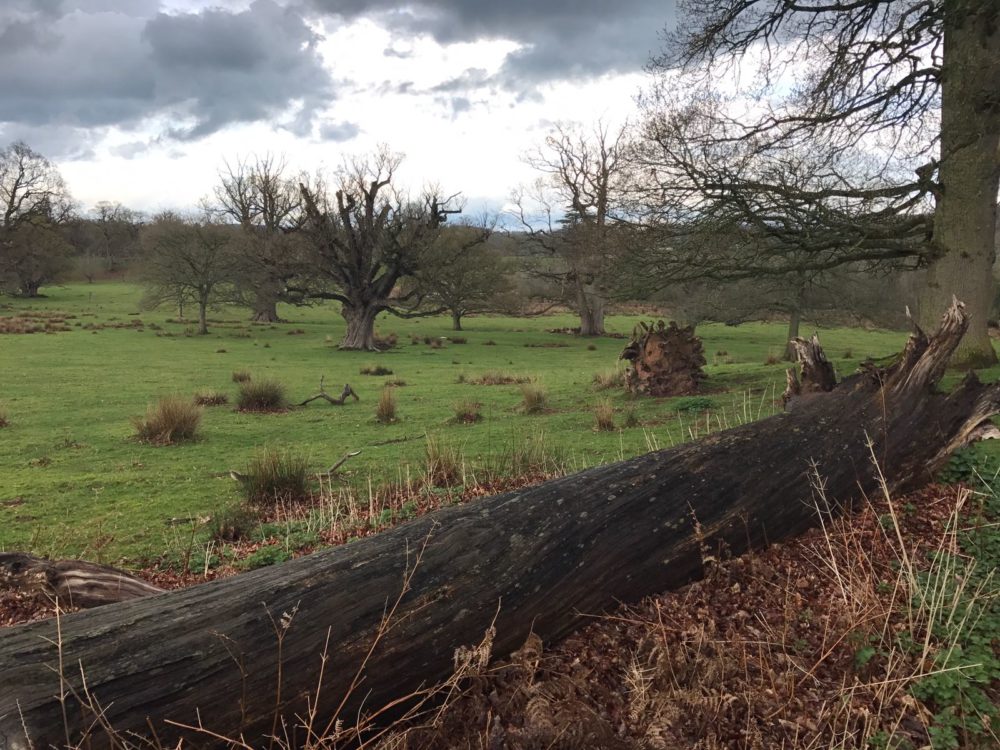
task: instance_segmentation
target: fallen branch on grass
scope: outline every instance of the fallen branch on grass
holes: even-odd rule
[[[299,406],[304,406],[313,401],[318,399],[322,399],[334,405],[344,405],[348,397],[353,397],[355,401],[359,401],[359,397],[349,384],[345,384],[341,394],[338,398],[334,398],[325,392],[324,383],[324,375],[320,382],[319,392],[300,403]]]

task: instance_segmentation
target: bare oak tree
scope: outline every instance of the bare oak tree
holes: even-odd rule
[[[919,300],[920,317],[926,324],[955,294],[966,300],[972,323],[954,358],[968,365],[997,361],[987,335],[988,311],[993,298],[994,231],[1000,156],[1000,5],[972,0],[883,0],[775,2],[760,0],[682,2],[677,33],[669,38],[666,52],[652,63],[658,79],[644,100],[648,151],[644,173],[652,179],[665,226],[682,230],[659,244],[675,270],[693,262],[723,278],[820,270],[848,262],[927,266],[926,283]],[[703,230],[713,221],[743,232],[742,240],[720,248],[706,247]]]
[[[313,285],[289,287],[290,291],[309,297],[339,301],[348,327],[339,347],[346,349],[378,350],[374,335],[375,318],[382,311],[406,317],[430,313],[418,310],[419,288],[400,295],[398,288],[399,282],[417,273],[422,250],[432,243],[449,214],[460,213],[460,208],[449,207],[458,196],[443,197],[435,190],[427,191],[419,201],[410,201],[393,182],[403,157],[382,146],[370,157],[347,160],[337,174],[337,188],[332,197],[319,190],[300,184],[306,217],[304,228],[315,253]]]
[[[207,319],[208,308],[221,300],[233,276],[235,248],[242,239],[234,227],[206,222],[184,221],[175,216],[164,216],[158,218],[144,230],[142,239],[145,251],[142,281],[146,289],[142,304],[149,309],[169,301],[180,305],[189,300],[197,305],[199,313],[198,335],[208,334]]]
[[[462,318],[467,314],[497,311],[511,306],[509,298],[513,291],[511,280],[512,264],[502,256],[498,243],[493,243],[495,220],[485,217],[478,223],[461,223],[455,226],[442,228],[433,242],[424,249],[417,274],[416,283],[426,301],[434,307],[444,308],[451,313],[453,330],[460,331]]]
[[[68,267],[69,246],[59,229],[70,217],[72,205],[68,190],[54,165],[23,142],[17,142],[0,151],[0,281],[4,287],[26,296],[37,296],[41,285],[52,281]]]
[[[294,233],[303,224],[302,199],[298,186],[303,176],[288,176],[285,162],[271,155],[224,164],[215,193],[218,209],[223,216],[241,225],[246,241],[239,243],[234,290],[237,302],[249,306],[252,311],[252,320],[258,322],[278,322],[277,302],[289,300],[284,291],[288,283],[303,267],[302,239]]]
[[[540,147],[525,157],[525,161],[544,176],[529,190],[518,189],[514,197],[520,223],[538,249],[554,261],[534,268],[533,273],[558,282],[567,293],[568,301],[580,315],[580,335],[603,335],[606,304],[610,289],[609,277],[615,270],[614,258],[620,251],[615,225],[623,196],[628,150],[625,125],[613,131],[599,122],[592,130],[557,126]]]

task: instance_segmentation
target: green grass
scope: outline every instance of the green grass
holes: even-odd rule
[[[238,489],[228,470],[241,470],[261,445],[280,445],[306,458],[312,471],[321,471],[350,449],[363,451],[346,466],[348,480],[359,487],[423,473],[428,433],[460,447],[469,471],[488,466],[525,437],[544,431],[548,444],[577,469],[618,459],[685,439],[695,425],[713,427],[740,414],[770,413],[784,386],[784,367],[764,364],[768,356],[782,351],[785,328],[782,324],[701,325],[706,352],[725,351],[726,357],[709,357],[707,393],[679,412],[673,399],[630,400],[623,390],[595,388],[594,375],[613,368],[625,341],[609,338],[579,340],[544,330],[574,325],[570,314],[536,318],[468,317],[462,346],[441,341],[450,334],[450,319],[379,319],[379,335],[398,334],[398,347],[382,354],[337,351],[344,324],[335,305],[280,309],[287,325],[250,326],[245,310],[227,308],[213,312],[209,336],[184,335],[191,323],[172,322],[174,311],[138,312],[139,288],[123,282],[49,287],[43,300],[0,299],[0,316],[25,311],[69,312],[70,332],[0,336],[3,410],[9,423],[0,434],[0,547],[63,556],[92,556],[98,548],[105,560],[148,558],[177,547],[186,532],[169,520],[203,515],[236,500]],[[229,395],[230,403],[205,410],[197,442],[159,447],[133,441],[131,419],[144,413],[147,404],[165,394],[194,394],[208,390]],[[254,414],[236,411],[232,372],[242,370],[284,384],[291,404],[316,393],[322,376],[330,394],[349,381],[362,399],[337,408],[321,401],[279,413]],[[850,372],[865,355],[885,356],[899,350],[906,336],[902,332],[820,329],[821,340],[841,373]],[[397,421],[381,425],[374,414],[383,383],[357,374],[372,363],[391,370],[407,386],[392,389],[398,405]],[[547,393],[544,414],[523,413],[521,385],[474,385],[476,377],[498,372],[530,377]],[[603,432],[594,429],[594,408],[606,399],[618,414],[633,410],[638,425]],[[456,422],[455,403],[477,402],[482,419],[474,423]],[[608,330],[629,333],[640,318],[612,315]],[[91,330],[86,324],[133,324],[140,318],[146,328],[107,327]],[[436,349],[423,344],[424,336],[443,343]],[[568,345],[557,349],[539,345],[558,341]]]

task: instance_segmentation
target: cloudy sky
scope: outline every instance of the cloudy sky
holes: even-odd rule
[[[519,156],[543,139],[553,122],[617,122],[631,114],[634,96],[644,82],[643,67],[661,44],[661,32],[672,25],[674,0],[241,0],[0,0],[0,147],[19,139],[57,162],[82,209],[106,199],[146,211],[190,207],[210,193],[223,160],[268,153],[283,155],[294,169],[334,168],[344,155],[362,153],[383,142],[407,155],[402,178],[415,188],[428,181],[465,194],[473,208],[488,202],[497,210],[516,184],[532,178]]]

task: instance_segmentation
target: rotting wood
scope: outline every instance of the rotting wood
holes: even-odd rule
[[[830,392],[837,384],[835,371],[821,347],[818,337],[815,333],[808,341],[798,337],[791,339],[789,345],[802,372],[801,382],[797,376],[795,368],[787,368],[786,373],[786,388],[782,396],[782,402],[787,407],[795,399],[816,394]]]
[[[673,320],[667,325],[661,320],[654,325],[642,322],[633,330],[632,338],[618,358],[629,362],[630,367],[626,372],[626,384],[631,392],[658,397],[689,395],[698,392],[701,381],[706,378],[703,368],[706,363],[701,339],[695,335],[693,326],[679,327]]]
[[[51,560],[24,553],[0,553],[0,586],[43,597],[66,608],[90,608],[133,599],[163,592],[163,590],[117,568],[79,560]]]
[[[61,650],[54,621],[32,623],[8,630],[0,641],[5,689],[0,690],[0,743],[12,750],[40,747],[65,744],[60,692],[71,691],[65,707],[72,742],[96,724],[73,695],[82,693],[81,670],[109,725],[145,736],[154,728],[161,741],[176,744],[182,731],[169,721],[196,725],[199,715],[211,730],[258,744],[273,726],[277,678],[282,675],[279,708],[290,730],[312,707],[325,719],[353,720],[450,674],[454,649],[477,642],[495,624],[494,655],[504,656],[521,645],[531,630],[548,643],[607,608],[681,585],[702,573],[702,551],[736,553],[796,534],[818,523],[810,478],[821,473],[829,506],[835,510],[879,490],[882,475],[890,492],[908,491],[928,482],[955,449],[990,431],[990,417],[1000,411],[1000,384],[984,385],[971,373],[951,394],[935,388],[969,321],[963,306],[954,303],[931,338],[917,329],[893,364],[856,373],[827,394],[808,399],[781,414],[685,444],[461,506],[449,507],[371,537],[265,569],[175,592],[68,615],[60,622]],[[294,622],[283,632],[280,671],[274,624],[294,610]],[[95,749],[111,743],[96,727],[88,740]],[[400,598],[387,631],[382,616]],[[188,737],[187,745],[205,746],[205,736]],[[53,665],[74,665],[60,678]],[[420,565],[413,570],[415,551],[423,549]]]

